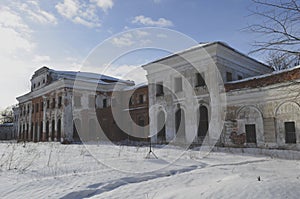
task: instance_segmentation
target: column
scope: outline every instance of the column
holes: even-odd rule
[[[28,119],[29,125],[29,130],[28,141],[33,141],[33,137],[30,135],[34,135],[33,134],[32,130],[33,132],[32,124],[32,102],[29,107],[30,107],[29,114],[29,121]]]
[[[42,141],[48,141],[48,137],[46,137],[46,113],[47,109],[46,111],[47,105],[47,97],[45,96],[43,96],[43,122],[42,137]]]
[[[55,102],[55,107],[54,114],[55,126],[54,130],[55,128],[54,140],[55,142],[58,141],[57,138],[57,127],[58,117],[57,119],[58,111],[58,107],[57,109],[58,105],[58,97],[57,93],[54,94]]]

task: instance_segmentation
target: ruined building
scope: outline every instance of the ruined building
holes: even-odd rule
[[[148,85],[134,85],[134,82],[90,73],[57,71],[44,67],[35,72],[31,80],[32,85],[31,92],[18,98],[19,104],[17,119],[18,135],[20,140],[74,142],[81,140],[105,140],[120,141],[125,140],[146,141],[150,139],[156,143],[186,143],[199,145],[214,144],[223,146],[272,148],[300,149],[300,99],[300,66],[285,71],[275,72],[268,66],[244,54],[221,42],[214,42],[201,44],[142,66],[147,71]]]

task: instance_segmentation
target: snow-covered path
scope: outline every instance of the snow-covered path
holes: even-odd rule
[[[274,159],[270,157],[241,154],[234,154],[214,152],[203,158],[198,155],[199,151],[186,151],[182,156],[178,157],[178,149],[154,149],[160,159],[145,159],[148,149],[147,147],[139,147],[119,146],[119,151],[114,153],[108,145],[89,145],[93,155],[98,152],[103,159],[97,161],[87,150],[83,145],[62,145],[55,143],[29,143],[24,147],[20,144],[0,143],[0,198],[7,198],[136,198],[299,198],[300,192],[300,161],[292,160]],[[168,162],[167,156],[179,159],[174,162]]]

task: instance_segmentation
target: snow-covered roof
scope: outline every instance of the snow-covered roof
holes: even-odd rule
[[[274,84],[286,82],[294,80],[300,79],[300,65],[295,67],[279,71],[275,71],[271,73],[257,76],[251,77],[236,81],[229,82],[225,84],[226,91],[245,89],[249,88],[253,88],[262,87]]]
[[[94,83],[104,84],[108,84],[118,82],[129,84],[133,84],[135,82],[128,80],[123,80],[113,77],[101,74],[92,73],[88,72],[72,71],[59,71],[51,69],[49,69],[49,71],[52,75],[52,78],[57,79],[66,79],[79,80]]]
[[[199,44],[183,50],[181,51],[176,52],[172,54],[162,58],[149,63],[142,66],[143,67],[144,67],[150,64],[159,62],[169,58],[183,54],[196,49],[203,48],[213,45],[218,44],[223,46],[249,59],[253,60],[253,61],[258,63],[268,68],[270,68],[269,66],[245,54],[237,50],[230,46],[226,43],[221,41],[216,41],[212,42],[207,42],[199,43]]]

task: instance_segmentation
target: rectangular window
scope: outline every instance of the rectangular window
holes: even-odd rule
[[[183,90],[182,87],[182,78],[181,77],[177,77],[174,79],[175,83],[175,92],[179,92]]]
[[[44,107],[43,106],[43,102],[40,103],[41,110],[42,112]]]
[[[58,99],[58,108],[61,108],[62,104],[62,96],[59,96]]]
[[[107,106],[107,99],[103,99],[103,108],[106,108]]]
[[[47,100],[47,109],[51,108],[50,107],[50,100]]]
[[[139,96],[139,104],[143,104],[144,103],[144,99],[142,94],[140,95]]]
[[[197,87],[201,87],[206,86],[204,78],[204,74],[196,73],[196,82],[195,86]]]
[[[296,143],[296,139],[295,126],[295,122],[286,122],[284,123],[285,127],[285,142],[288,143]]]
[[[74,96],[74,106],[77,107],[81,107],[81,96]]]
[[[233,80],[232,77],[232,73],[230,72],[226,72],[226,78],[227,82],[229,82]]]
[[[27,114],[29,114],[30,110],[30,106],[28,104],[27,109]]]
[[[52,108],[54,109],[56,105],[56,101],[54,97],[52,100]]]
[[[256,131],[255,124],[247,124],[245,125],[246,135],[246,142],[249,143],[256,143]]]
[[[163,86],[163,82],[158,82],[156,85],[156,96],[160,96],[164,95]]]

